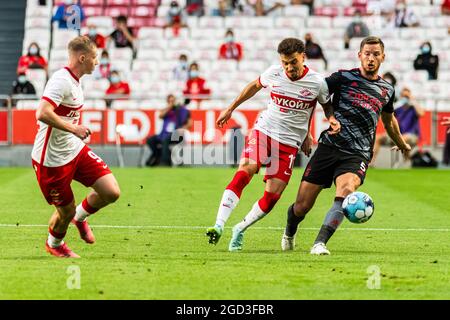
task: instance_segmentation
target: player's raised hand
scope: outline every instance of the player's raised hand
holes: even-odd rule
[[[81,125],[77,125],[75,128],[74,132],[73,132],[75,136],[76,136],[82,140],[86,139],[91,133],[90,129],[86,127]]]
[[[405,160],[409,159],[410,157],[410,152],[412,148],[411,147],[409,144],[406,143],[402,146],[395,146],[390,150],[401,151]]]
[[[217,120],[216,119],[216,124],[219,128],[223,128],[224,124],[227,124],[228,121],[231,117],[232,113],[229,109],[225,109],[227,110],[222,111]]]
[[[308,157],[310,156],[312,151],[313,138],[309,132],[301,146],[301,151]]]
[[[341,129],[341,125],[340,122],[333,117],[329,120],[330,126],[330,128],[332,129],[328,130],[328,134],[333,135],[335,135],[339,133]]]

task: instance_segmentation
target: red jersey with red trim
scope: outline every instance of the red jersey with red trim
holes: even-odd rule
[[[54,128],[38,120],[39,128],[35,140],[32,152],[32,159],[44,166],[49,167],[57,167],[65,165],[75,158],[85,145],[82,140],[71,133]],[[78,78],[66,67],[55,72],[47,83],[42,98],[53,105],[55,113],[64,121],[78,124],[80,117],[80,110],[84,104],[84,99],[81,85]]]
[[[261,113],[254,127],[268,136],[286,145],[300,147],[308,133],[311,116],[316,105],[317,101],[324,103],[330,99],[328,91],[328,87],[322,75],[304,66],[304,71],[302,77],[296,81],[292,81],[287,75],[281,65],[273,65],[266,70],[259,78],[261,85],[270,89],[270,93],[271,99],[266,110]]]

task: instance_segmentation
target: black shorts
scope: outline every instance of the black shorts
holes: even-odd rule
[[[307,165],[304,173],[302,179],[303,180],[314,184],[323,186],[325,188],[330,188],[332,184],[338,176],[347,173],[354,173],[360,178],[362,186],[368,167],[368,162],[362,155],[343,152],[334,147],[319,143],[318,147]]]

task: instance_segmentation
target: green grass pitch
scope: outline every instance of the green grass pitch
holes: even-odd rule
[[[366,182],[360,190],[371,195],[375,203],[375,214],[369,222],[358,226],[345,221],[328,244],[332,256],[310,257],[309,250],[334,196],[334,188],[322,192],[315,206],[301,226],[295,252],[282,252],[279,246],[288,208],[295,198],[302,170],[295,171],[290,184],[271,214],[249,229],[245,235],[244,250],[235,254],[227,251],[232,226],[241,220],[263,192],[262,176],[256,176],[244,192],[239,205],[231,217],[221,241],[216,247],[207,243],[204,229],[214,223],[218,204],[224,188],[232,177],[234,170],[226,168],[128,169],[113,169],[123,191],[119,201],[89,218],[98,242],[90,246],[80,240],[74,227],[70,227],[65,241],[82,259],[58,259],[45,252],[44,244],[47,234],[47,222],[53,210],[43,199],[31,168],[2,168],[0,172],[0,247],[0,299],[249,299],[450,299],[450,171],[436,170],[369,170]],[[379,269],[379,289],[369,289],[367,280],[377,276],[367,271],[372,265]],[[73,186],[78,202],[85,197],[87,190],[75,181]],[[73,270],[79,270],[79,289],[73,287]]]

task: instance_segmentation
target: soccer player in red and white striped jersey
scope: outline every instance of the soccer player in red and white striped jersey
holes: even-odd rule
[[[216,244],[221,237],[225,223],[238,203],[243,190],[250,181],[254,174],[258,172],[262,164],[269,163],[264,177],[265,189],[263,196],[257,201],[244,219],[233,228],[233,232],[229,247],[230,251],[242,250],[243,236],[246,229],[269,213],[280,198],[290,179],[295,158],[300,148],[305,154],[309,155],[311,147],[311,139],[309,135],[310,120],[318,100],[324,106],[329,100],[328,88],[323,76],[304,65],[305,53],[304,43],[300,39],[288,38],[282,41],[278,47],[281,63],[270,67],[256,80],[250,83],[227,109],[222,112],[217,121],[217,126],[222,127],[231,117],[232,113],[239,105],[253,96],[264,87],[269,87],[271,99],[266,110],[262,112],[255,125],[253,130],[246,143],[239,168],[224,192],[219,207],[215,226],[206,229],[210,244]],[[325,112],[330,122],[332,134],[338,132],[340,127],[333,115]]]
[[[36,113],[39,126],[32,152],[32,161],[39,185],[44,196],[49,204],[55,206],[56,210],[50,219],[48,238],[45,245],[48,252],[54,256],[79,258],[79,256],[69,249],[63,240],[71,220],[76,225],[83,240],[88,243],[95,243],[95,238],[87,223],[86,218],[105,206],[116,201],[119,197],[120,191],[117,181],[106,164],[82,141],[90,135],[90,131],[86,126],[79,125],[80,113],[84,100],[80,79],[85,74],[91,74],[98,63],[95,43],[85,36],[79,36],[70,41],[68,46],[69,54],[69,61],[68,66],[54,73],[47,83]],[[73,179],[88,187],[94,188],[89,194],[77,207],[70,184]]]

